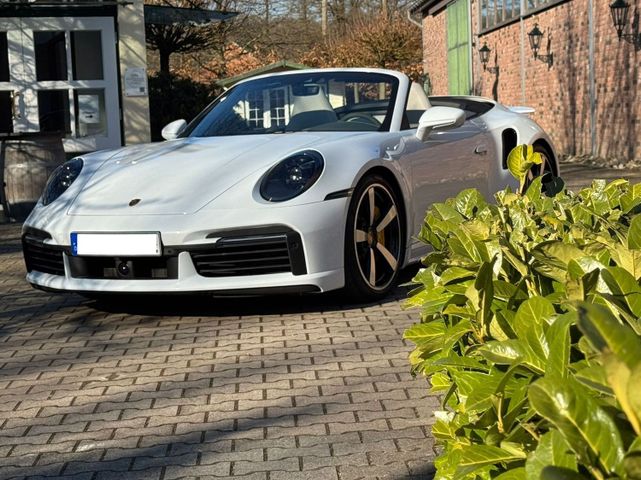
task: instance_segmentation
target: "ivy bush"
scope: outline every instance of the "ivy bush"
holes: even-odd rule
[[[408,306],[420,308],[422,321],[408,329],[403,336],[417,345],[410,357],[413,371],[430,377],[432,391],[442,394],[442,407],[431,430],[442,448],[436,462],[436,479],[562,480],[567,479],[641,479],[641,217],[641,187],[619,179],[608,184],[599,180],[576,194],[565,190],[548,197],[539,177],[525,190],[527,169],[541,160],[524,145],[511,154],[510,170],[521,180],[523,195],[504,190],[489,204],[477,190],[464,190],[457,197],[430,207],[420,237],[433,248],[414,280],[418,287],[409,295]]]

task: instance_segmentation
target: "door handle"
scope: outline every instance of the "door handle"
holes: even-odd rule
[[[11,94],[11,111],[12,119],[20,119],[21,117],[20,110],[19,106],[20,92],[12,91]]]
[[[475,148],[474,152],[476,155],[480,155],[482,156],[486,155],[488,151],[486,146],[484,145],[480,145]]]

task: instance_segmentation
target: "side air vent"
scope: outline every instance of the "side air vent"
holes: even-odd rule
[[[29,272],[34,271],[63,276],[65,275],[64,267],[63,254],[64,248],[47,244],[45,240],[51,238],[46,232],[36,230],[32,230],[25,233],[22,238],[23,252],[27,270]]]
[[[502,146],[503,150],[502,155],[502,165],[503,169],[508,170],[507,161],[510,152],[517,146],[518,139],[516,131],[510,128],[503,131],[502,136]]]

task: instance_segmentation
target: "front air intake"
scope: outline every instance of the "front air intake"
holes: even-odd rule
[[[22,240],[23,251],[27,272],[35,271],[60,276],[65,276],[63,255],[64,247],[54,246],[44,242],[51,238],[48,233],[37,230],[29,230],[23,235]]]
[[[205,277],[229,277],[251,275],[261,275],[288,272],[298,275],[306,273],[305,264],[300,237],[297,233],[291,232],[286,233],[232,237],[224,237],[213,246],[191,250],[190,254],[198,274]]]

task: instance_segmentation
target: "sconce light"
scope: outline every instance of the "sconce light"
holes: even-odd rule
[[[550,67],[553,65],[553,54],[541,55],[538,53],[541,46],[542,41],[544,34],[539,28],[537,23],[533,29],[528,34],[530,46],[534,54],[534,58],[540,60],[545,63]]]
[[[616,0],[609,6],[610,8],[613,24],[617,32],[619,40],[625,40],[633,44],[637,50],[641,49],[641,35],[639,32],[639,24],[638,15],[636,13],[632,23],[633,33],[624,33],[627,28],[630,5],[626,0]]]
[[[487,67],[489,60],[491,49],[487,46],[487,42],[484,42],[484,46],[479,49],[479,54],[481,62],[483,66],[484,71],[488,71],[492,74],[497,74],[499,70],[499,66],[491,67]]]

